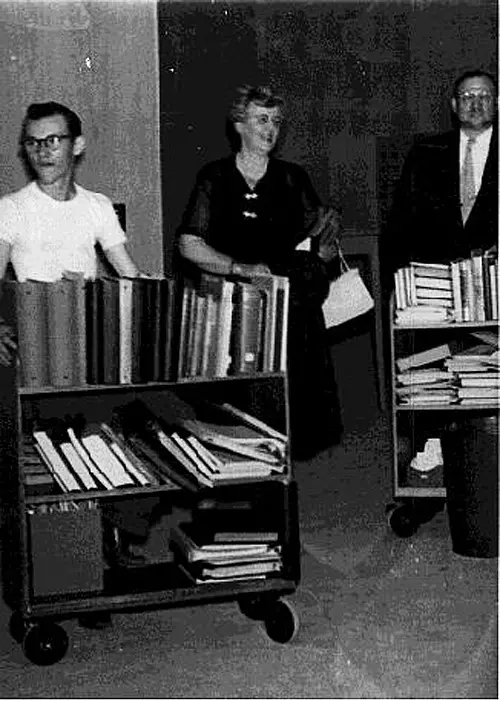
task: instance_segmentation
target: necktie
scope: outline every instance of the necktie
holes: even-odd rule
[[[475,137],[470,137],[467,142],[465,155],[461,173],[461,196],[462,218],[464,225],[465,224],[474,204],[476,193],[475,188],[472,149],[475,141]]]

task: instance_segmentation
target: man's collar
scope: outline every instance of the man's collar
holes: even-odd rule
[[[470,130],[466,130],[460,129],[460,135],[466,140],[470,138],[479,139],[486,139],[490,137],[493,131],[493,125],[490,125],[489,127],[482,131],[478,133]]]

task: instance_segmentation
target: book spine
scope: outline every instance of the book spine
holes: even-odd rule
[[[71,281],[72,303],[72,327],[73,349],[73,384],[76,386],[85,386],[87,382],[87,330],[86,307],[86,283],[83,276],[79,276]]]
[[[207,295],[197,290],[195,293],[195,304],[194,317],[192,325],[189,350],[189,356],[190,360],[189,369],[189,377],[196,377],[201,375],[201,370],[203,350],[202,346],[204,339],[207,320]]]
[[[233,299],[235,292],[235,282],[224,280],[222,284],[219,311],[217,319],[217,333],[218,337],[216,367],[216,377],[227,377],[232,360],[231,355],[231,339],[233,334],[234,314]]]
[[[120,350],[119,327],[120,314],[119,305],[119,296],[118,279],[114,278],[102,278],[100,281],[100,286],[102,297],[102,309],[103,309],[101,334],[103,339],[103,380],[105,384],[119,384],[119,368]]]
[[[20,283],[13,283],[15,287],[17,313],[18,341],[21,375],[20,385],[28,387],[41,387],[49,385],[48,352],[48,328],[46,292],[48,283],[27,281]]]
[[[401,276],[402,278],[402,270],[400,269],[394,273],[395,303],[396,303],[396,309],[401,310],[405,308],[404,297],[404,293],[403,295]]]
[[[44,458],[49,469],[53,474],[56,480],[65,492],[80,491],[81,489],[80,485],[69,469],[65,461],[45,431],[39,431],[37,430],[33,432],[33,436],[43,458]]]
[[[460,279],[460,269],[458,260],[451,263],[452,289],[454,319],[458,322],[463,321],[462,314],[462,303]]]
[[[132,279],[120,278],[118,282],[119,288],[119,344],[120,348],[119,369],[119,382],[122,384],[130,384],[132,381],[132,306],[133,284]]]
[[[216,350],[217,344],[216,324],[217,318],[217,308],[218,302],[212,293],[207,293],[207,305],[205,331],[202,347],[201,374],[204,377],[214,377],[215,373]]]
[[[73,345],[75,341],[72,334],[73,326],[72,316],[73,310],[71,288],[72,282],[68,280],[61,280],[48,284],[47,291],[48,352],[49,370],[49,381],[52,386],[70,386],[74,384],[74,358]]]
[[[150,331],[152,356],[150,378],[153,381],[161,381],[163,377],[163,359],[162,336],[162,317],[164,305],[162,279],[153,279],[151,283],[151,326]]]
[[[138,368],[138,382],[146,382],[152,379],[153,365],[152,336],[152,329],[153,321],[152,316],[154,312],[153,308],[152,287],[153,280],[146,278],[138,280],[141,289],[140,298],[140,305],[138,309],[138,340],[137,344],[138,354],[137,362]]]
[[[234,350],[233,359],[232,374],[249,373],[256,371],[259,354],[259,344],[261,336],[261,328],[262,308],[261,297],[258,289],[249,283],[237,283],[237,292],[235,298],[235,319],[233,345]]]
[[[178,375],[181,378],[189,377],[190,367],[190,353],[192,346],[192,339],[194,332],[194,320],[196,304],[196,295],[194,287],[189,281],[185,280],[184,282],[180,341]]]
[[[465,259],[460,261],[461,284],[462,308],[462,317],[463,321],[470,321],[474,320],[474,290],[472,276],[472,263],[471,259]]]
[[[491,286],[490,275],[489,270],[491,259],[486,252],[483,256],[482,265],[483,284],[484,294],[484,312],[485,320],[492,320],[492,309]]]
[[[161,281],[162,306],[161,307],[161,347],[163,355],[162,372],[161,380],[170,381],[174,380],[174,370],[176,358],[174,358],[174,348],[177,348],[178,353],[180,331],[176,320],[178,316],[177,311],[177,297],[178,283],[176,279],[172,278],[166,278]]]
[[[474,302],[473,307],[473,321],[485,321],[485,300],[483,274],[483,256],[482,252],[471,255],[471,261]]]
[[[142,321],[143,317],[144,295],[144,279],[134,278],[132,281],[132,310],[131,333],[131,382],[135,384],[143,381],[142,372],[142,335],[144,330]]]
[[[103,379],[102,366],[102,337],[101,333],[102,323],[101,319],[102,315],[102,306],[100,303],[100,295],[99,284],[97,280],[88,280],[85,285],[86,330],[87,383],[91,385],[101,384]]]
[[[492,320],[499,320],[499,305],[500,307],[499,290],[500,287],[499,282],[499,269],[498,260],[496,260],[489,266],[490,279],[490,283],[492,303]]]

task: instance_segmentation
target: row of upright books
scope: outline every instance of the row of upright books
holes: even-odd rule
[[[469,322],[499,320],[499,271],[497,254],[492,252],[472,251],[471,257],[447,263],[435,263],[413,262],[395,272],[395,321],[401,324],[412,323]]]
[[[500,406],[500,355],[498,334],[487,332],[473,332],[465,345],[455,348],[453,343],[443,343],[396,360],[395,391],[396,401],[399,405],[415,407],[426,407],[438,405]]]
[[[115,409],[110,422],[86,422],[82,416],[38,420],[24,436],[21,462],[27,493],[32,494],[69,493],[139,487],[187,488],[193,490],[244,481],[256,481],[282,475],[286,469],[287,440],[285,436],[257,418],[229,404],[203,406],[202,418],[189,406],[167,393],[162,401],[167,408],[161,416],[141,401],[136,400]]]
[[[172,377],[172,349],[175,331],[174,320],[175,289],[173,280],[165,278],[102,278],[94,280],[85,280],[79,275],[53,282],[28,281],[4,283],[2,294],[14,293],[17,314],[17,330],[20,367],[20,385],[25,387],[76,386],[107,384],[127,384],[154,381],[169,381]]]
[[[3,282],[2,297],[14,297],[17,316],[17,330],[20,365],[20,385],[26,387],[138,384],[153,382],[169,382],[192,377],[214,378],[245,373],[285,371],[288,320],[289,288],[288,278],[274,276],[256,283],[203,274],[196,282],[182,278],[121,278],[105,277],[88,281],[77,275],[54,282]]]
[[[203,273],[197,283],[185,281],[182,296],[180,319],[178,378],[203,377],[221,377],[248,373],[286,371],[289,297],[289,282],[287,277],[272,276],[252,282],[228,279]]]

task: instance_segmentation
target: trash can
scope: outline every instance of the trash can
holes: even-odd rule
[[[444,466],[444,480],[447,494],[446,503],[453,551],[460,555],[475,557],[489,558],[498,556],[498,428],[499,420],[497,416],[486,416],[465,417],[450,424],[444,432],[442,443]]]

